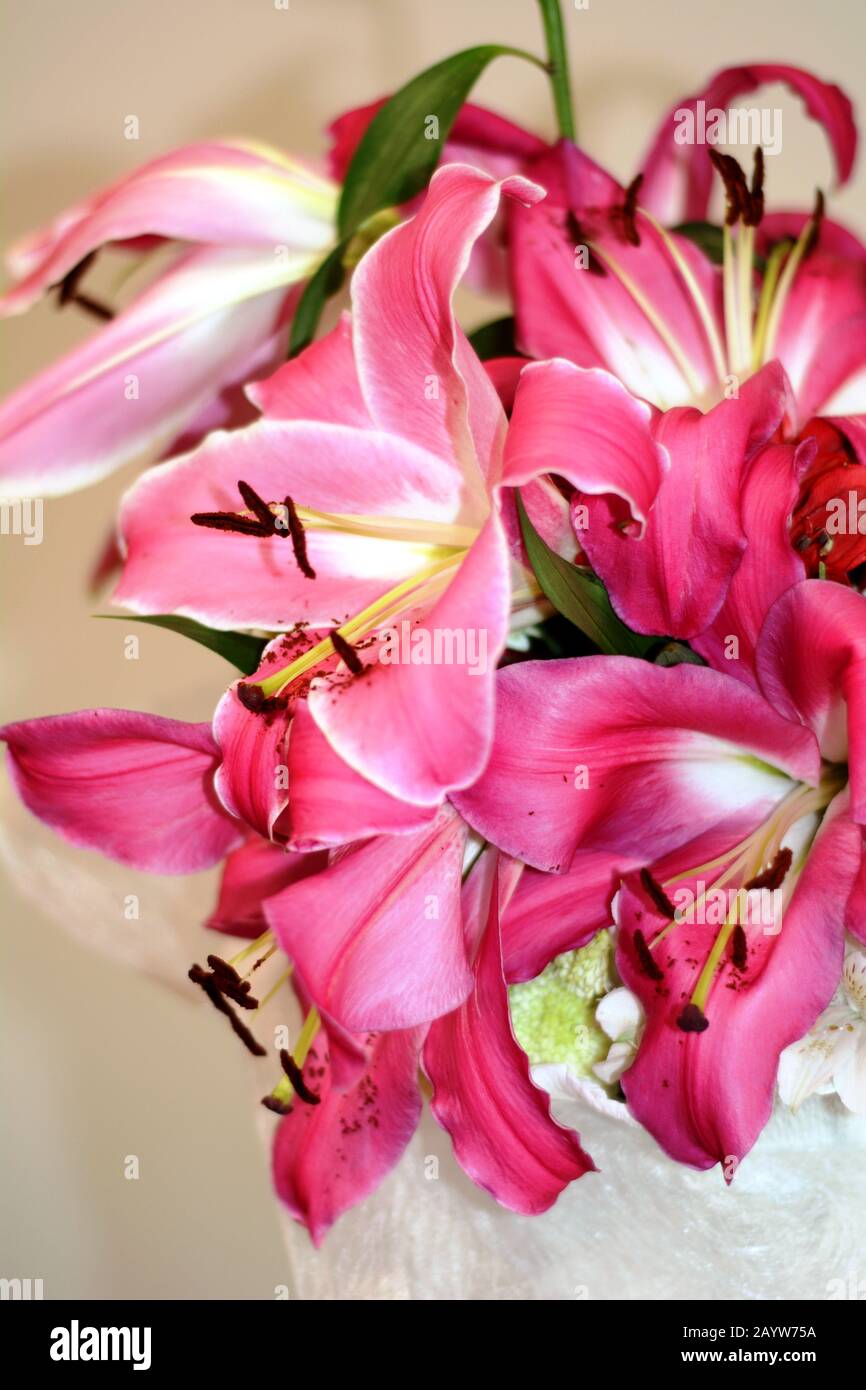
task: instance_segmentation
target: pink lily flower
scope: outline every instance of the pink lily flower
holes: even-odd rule
[[[95,710],[23,721],[0,730],[9,750],[11,772],[17,792],[28,809],[72,843],[151,872],[185,875],[211,866],[230,856],[214,924],[235,934],[257,922],[263,897],[293,884],[298,891],[314,870],[318,887],[296,919],[278,922],[279,934],[297,963],[313,1000],[343,1026],[352,1029],[411,1027],[459,1004],[470,986],[460,922],[459,887],[465,827],[448,811],[399,825],[402,835],[375,838],[345,850],[331,867],[321,852],[300,855],[276,848],[274,857],[263,853],[270,827],[259,820],[261,807],[232,773],[210,727],[120,710]],[[287,767],[291,777],[312,788],[304,808],[305,823],[330,824],[334,800],[365,800],[363,780],[338,763],[311,721]],[[328,887],[333,880],[352,910],[335,914]],[[268,772],[271,783],[285,753],[270,746]],[[321,787],[306,760],[311,756],[318,762],[324,744]],[[424,916],[425,896],[436,890],[437,914]],[[387,884],[402,883],[401,896],[388,905]]]
[[[866,645],[866,598],[833,583],[806,579],[788,588],[770,607],[754,649],[753,674],[735,680],[723,655],[711,669],[685,665],[664,669],[619,656],[523,664],[500,671],[496,739],[488,768],[475,786],[454,798],[459,810],[479,833],[531,865],[559,876],[562,904],[580,881],[583,922],[609,913],[612,868],[619,860],[618,967],[625,983],[640,999],[648,1020],[636,1059],[621,1081],[630,1109],[674,1158],[701,1168],[742,1159],[769,1118],[780,1052],[808,1032],[840,982],[846,926],[862,939],[866,792],[860,668]],[[582,875],[582,856],[599,855],[601,873]],[[737,610],[729,604],[729,634],[737,636]],[[550,913],[556,913],[556,889],[545,891]]]
[[[547,149],[544,141],[504,117],[468,102],[460,110],[444,147],[443,163],[467,163],[499,180],[522,170]],[[501,208],[487,230],[475,243],[466,273],[466,282],[475,290],[489,294],[509,294],[509,268],[507,246],[507,217]],[[330,171],[337,182],[343,182],[357,146],[371,121],[388,98],[383,97],[362,107],[351,110],[336,118],[327,130],[332,142],[329,154]],[[420,195],[407,206],[407,213],[416,210],[421,200]]]
[[[257,1037],[258,1001],[242,989],[241,968],[258,984],[258,971],[278,952],[282,971],[268,997],[285,982],[287,956],[292,984],[307,1016],[285,1076],[264,1102],[283,1117],[274,1139],[274,1181],[279,1194],[318,1244],[336,1217],[373,1190],[397,1162],[421,1115],[418,1069],[421,1059],[434,1087],[433,1112],[453,1137],[456,1157],[473,1179],[513,1210],[530,1213],[547,1209],[565,1185],[592,1167],[576,1136],[552,1120],[547,1097],[530,1080],[528,1059],[515,1041],[508,1016],[506,980],[516,977],[512,961],[522,955],[522,928],[500,927],[500,917],[520,866],[508,866],[499,890],[495,856],[487,854],[460,891],[466,827],[449,807],[420,832],[378,837],[330,853],[295,854],[247,830],[214,795],[219,751],[207,728],[121,711],[92,711],[25,722],[2,729],[16,786],[26,805],[67,839],[146,870],[173,873],[193,872],[226,858],[218,904],[208,925],[227,935],[254,938],[230,963],[209,956],[210,972],[194,966],[191,973],[257,1057],[266,1055]],[[242,1018],[232,1007],[244,1000]]]
[[[493,673],[507,637],[510,613],[534,602],[539,593],[520,563],[512,500],[508,509],[502,490],[529,482],[527,502],[543,529],[567,526],[567,503],[549,483],[535,481],[551,464],[532,443],[544,420],[515,415],[518,449],[505,449],[508,424],[495,389],[456,323],[450,302],[475,241],[495,214],[502,193],[535,203],[543,191],[519,177],[502,182],[460,165],[438,171],[417,215],[382,238],[360,262],[352,283],[352,317],[249,393],[264,415],[248,429],[213,435],[194,453],[151,470],[127,494],[120,519],[126,562],[114,600],[142,613],[181,612],[214,626],[288,630],[282,661],[234,693],[234,718],[264,744],[278,733],[280,701],[294,712],[301,695],[312,720],[341,760],[389,799],[430,810],[450,788],[469,785],[486,761],[493,721]],[[660,482],[662,457],[642,428],[646,409],[603,372],[585,382],[586,417],[573,442],[581,462],[561,461],[560,472],[587,493],[614,492],[638,524],[646,517]],[[346,838],[395,828],[392,820],[346,827]],[[458,645],[435,655],[444,633]],[[253,764],[249,746],[239,776]]]
[[[453,140],[471,142],[478,162],[512,160],[547,189],[548,198],[530,214],[510,206],[507,233],[520,348],[533,358],[564,358],[584,369],[605,368],[654,409],[645,430],[664,460],[665,474],[639,543],[619,501],[612,495],[573,499],[576,541],[607,586],[619,617],[639,632],[695,639],[715,621],[746,548],[746,533],[739,503],[765,443],[786,445],[771,461],[782,486],[809,489],[820,427],[811,418],[818,412],[866,408],[866,251],[851,235],[821,215],[764,214],[763,168],[757,168],[751,188],[730,160],[722,162],[728,200],[724,269],[714,266],[688,238],[665,230],[662,220],[708,215],[713,170],[704,145],[677,143],[677,113],[727,107],[737,95],[773,81],[785,81],[828,132],[840,184],[851,175],[857,139],[849,100],[838,88],[786,65],[764,64],[721,71],[696,96],[681,100],[660,124],[640,178],[624,189],[576,147],[565,141],[532,156],[525,132],[511,132],[489,113],[468,107],[454,126]],[[525,418],[550,422],[533,439],[537,458],[547,451],[553,472],[575,457],[585,381],[562,360],[527,370],[522,358],[487,364],[502,395]],[[821,506],[812,506],[808,531],[799,532],[805,562],[787,555],[778,572],[792,583],[828,558]],[[847,414],[833,422],[844,464],[865,458],[863,415]],[[334,167],[342,168],[372,111],[351,113],[335,124]],[[684,493],[695,502],[689,514],[680,507]],[[767,261],[760,278],[755,268],[759,255]],[[676,531],[665,519],[678,514]]]
[[[317,1246],[335,1219],[376,1187],[397,1162],[417,1126],[422,1109],[417,1073],[420,1060],[433,1088],[432,1110],[439,1123],[451,1134],[456,1159],[474,1181],[510,1210],[531,1215],[549,1209],[566,1185],[594,1168],[575,1133],[552,1120],[548,1097],[531,1081],[528,1059],[516,1041],[510,1024],[503,959],[508,916],[501,916],[520,866],[496,866],[496,856],[486,855],[487,863],[470,875],[463,895],[467,938],[473,957],[471,993],[461,1006],[437,1019],[428,1029],[386,1032],[356,1039],[359,1053],[351,1083],[338,1091],[333,1082],[338,1064],[345,1081],[345,1056],[335,1065],[332,1035],[327,1026],[320,1034],[303,1077],[318,1104],[295,1104],[276,1132],[273,1161],[275,1187],[293,1216],[307,1227]],[[288,909],[293,892],[282,895]]]
[[[864,247],[849,233],[824,218],[821,203],[812,215],[764,214],[762,164],[749,183],[733,161],[721,165],[728,199],[723,268],[714,267],[685,236],[667,230],[644,205],[638,180],[626,190],[574,146],[562,144],[532,168],[549,193],[547,202],[532,222],[513,213],[510,226],[519,339],[524,350],[538,359],[560,354],[582,366],[606,366],[634,392],[660,406],[712,403],[767,362],[778,358],[791,379],[798,407],[790,420],[795,433],[863,368],[862,335],[855,334],[864,312]],[[756,253],[767,252],[765,269],[757,280]],[[575,249],[586,259],[575,270]]]
[[[763,217],[762,166],[758,160],[751,187],[733,160],[721,164],[729,205],[724,268],[720,271],[636,203],[636,185],[627,193],[572,147],[562,146],[539,174],[553,191],[534,225],[512,218],[518,321],[533,352],[545,356],[559,351],[586,371],[600,361],[656,406],[692,400],[664,411],[654,436],[668,451],[670,463],[642,539],[635,543],[613,498],[575,499],[581,523],[577,539],[609,589],[614,608],[635,630],[693,639],[715,622],[746,547],[746,523],[739,494],[749,494],[755,506],[770,474],[788,491],[792,511],[801,487],[810,488],[818,449],[826,452],[826,425],[814,416],[829,414],[837,452],[845,466],[863,459],[866,413],[866,250],[842,229],[824,220],[820,203],[811,217]],[[563,412],[579,410],[577,374],[557,362],[522,373],[517,394],[557,390]],[[744,450],[722,423],[738,414],[729,407],[757,397],[766,402],[765,430],[752,432]],[[813,573],[828,549],[819,506],[799,536],[802,551],[815,546]],[[779,581],[793,582],[807,572],[802,558],[777,553]],[[575,239],[590,251],[590,269],[567,274]],[[754,248],[765,254],[766,266],[755,297]],[[760,449],[771,442],[777,451],[763,460]]]
[[[0,405],[0,483],[4,490],[52,495],[90,484],[144,452],[157,453],[182,433],[200,437],[206,430],[250,414],[237,388],[284,357],[293,288],[311,275],[333,244],[337,189],[329,180],[272,148],[251,143],[227,141],[188,146],[151,162],[72,209],[13,248],[8,260],[18,282],[0,298],[0,315],[20,314],[54,288],[63,304],[73,302],[111,319],[92,337],[17,390]],[[174,261],[115,317],[83,290],[83,277],[95,252],[108,245],[130,253],[148,251],[164,243],[178,248]]]
[[[806,70],[777,62],[735,66],[717,71],[697,94],[679,99],[659,123],[641,165],[642,206],[666,226],[708,218],[713,178],[703,142],[679,143],[677,133],[684,112],[695,113],[702,102],[705,113],[727,110],[737,98],[770,84],[781,83],[803,100],[808,115],[825,127],[830,143],[840,186],[850,178],[856,150],[856,129],[850,100],[837,85],[824,82]],[[444,159],[471,163],[500,178],[518,170],[546,185],[544,174],[554,148],[532,133],[489,110],[467,102],[460,111],[445,146]],[[381,99],[342,114],[328,127],[331,138],[330,163],[334,178],[342,182],[363,133],[386,99]],[[484,288],[503,289],[510,283],[511,258],[507,253],[508,229],[500,224],[476,247],[477,279]],[[580,172],[588,185],[581,196],[583,203],[593,203],[595,165],[581,157]],[[521,344],[528,355],[543,358],[556,354],[534,350],[528,341]],[[605,325],[596,323],[596,331],[606,337]],[[568,151],[568,142],[561,142],[558,149]],[[656,302],[665,305],[664,291]]]
[[[318,1245],[338,1216],[372,1192],[398,1162],[421,1117],[420,1065],[434,1088],[431,1110],[453,1139],[455,1157],[471,1178],[509,1209],[530,1215],[547,1209],[567,1184],[593,1168],[576,1135],[552,1119],[547,1095],[531,1081],[528,1059],[512,1034],[505,986],[515,979],[522,929],[507,907],[521,868],[488,852],[471,868],[461,895],[459,880],[466,826],[448,809],[431,836],[407,836],[384,836],[333,854],[328,864],[273,891],[279,860],[318,859],[319,855],[291,856],[260,840],[255,865],[241,874],[245,887],[243,921],[250,920],[255,901],[269,928],[249,949],[266,953],[279,945],[293,962],[292,983],[307,1019],[292,1056],[300,1072],[300,1087],[280,1083],[264,1103],[283,1116],[275,1135],[272,1170],[277,1193]],[[461,926],[466,948],[459,980],[449,1000],[447,950],[434,959],[430,940]],[[437,1014],[433,1021],[414,1023],[412,1007],[424,989],[436,991]],[[557,951],[552,935],[542,969]],[[533,950],[542,959],[544,946],[537,940]],[[378,1018],[375,1030],[361,1018]],[[223,917],[219,929],[235,931]],[[249,857],[251,845],[233,857]]]

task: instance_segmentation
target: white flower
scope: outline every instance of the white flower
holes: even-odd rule
[[[809,1095],[837,1093],[846,1107],[855,1113],[866,1114],[866,954],[859,950],[850,950],[845,959],[839,989],[828,1007],[803,1039],[785,1049],[780,1058],[779,1089],[782,1100],[795,1111]]]
[[[595,1017],[598,1024],[613,1042],[604,1061],[595,1064],[592,1069],[595,1075],[606,1085],[616,1084],[633,1059],[644,1021],[643,1009],[636,995],[624,987],[617,987],[603,997],[597,1007]]]

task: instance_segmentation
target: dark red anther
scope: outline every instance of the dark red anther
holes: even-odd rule
[[[354,648],[345,640],[335,627],[329,634],[336,653],[344,662],[351,673],[355,675],[361,674],[364,669],[363,664]]]
[[[252,511],[266,534],[269,532],[276,533],[278,529],[276,516],[265,501],[260,497],[250,485],[240,479],[237,484],[237,488],[244,503],[248,510]]]
[[[689,1033],[701,1033],[709,1027],[709,1021],[699,1006],[693,1003],[689,1003],[682,1010],[676,1021],[678,1027],[683,1031]]]
[[[643,974],[652,980],[658,982],[664,980],[664,974],[652,955],[643,933],[639,928],[633,934],[632,939],[639,965]]]
[[[824,196],[821,189],[817,189],[810,227],[803,248],[803,259],[809,256],[817,244],[820,234],[824,216]]]
[[[79,287],[84,277],[96,258],[97,251],[93,250],[68,271],[66,275],[52,287],[58,291],[58,306],[63,307],[69,304],[75,304],[100,320],[109,321],[115,317],[115,312],[92,297],[80,291]]]
[[[748,200],[748,210],[744,217],[744,221],[747,226],[758,226],[762,220],[764,212],[764,156],[762,146],[757,146],[755,150],[752,180]]]
[[[779,888],[783,882],[792,863],[792,850],[786,846],[778,851],[769,867],[755,876],[743,885],[746,891],[761,889],[775,890]]]
[[[640,188],[643,181],[643,174],[639,173],[627,187],[623,206],[621,212],[621,218],[624,237],[629,244],[635,247],[640,247],[640,237],[637,226],[636,219],[638,197]]]
[[[281,695],[266,696],[261,686],[253,682],[239,681],[236,687],[236,694],[241,704],[251,713],[264,716],[268,716],[286,708],[286,699]]]
[[[283,503],[286,513],[289,533],[292,543],[295,559],[303,575],[309,579],[316,579],[316,572],[308,559],[305,529],[298,516],[295,505],[291,497],[286,496]]]
[[[603,277],[607,275],[607,270],[598,255],[591,249],[589,236],[579,222],[573,211],[569,209],[565,216],[565,228],[567,235],[575,250],[579,249],[585,252],[585,264],[581,267],[593,275]]]
[[[734,967],[741,972],[746,971],[748,964],[748,943],[745,931],[741,924],[736,924],[733,930],[731,944],[731,957]]]
[[[195,963],[188,972],[189,978],[201,987],[216,1009],[227,1017],[233,1030],[251,1054],[257,1056],[266,1056],[266,1050],[255,1038],[249,1029],[235,1013],[231,1005],[223,996],[217,979],[213,974],[206,972]]]
[[[307,558],[304,530],[291,500],[288,496],[283,504],[287,515],[286,523],[246,481],[239,480],[237,484],[238,490],[245,507],[253,513],[253,517],[228,511],[198,512],[191,516],[191,521],[198,526],[260,538],[265,538],[276,535],[291,538],[296,561],[307,578],[316,578]]]
[[[654,904],[663,915],[669,919],[674,919],[676,912],[675,908],[661,886],[654,878],[647,867],[640,870],[640,880],[642,885]]]
[[[95,260],[97,253],[95,249],[89,253],[67,272],[65,276],[53,287],[57,289],[59,302],[61,306],[74,301],[81,281]]]
[[[270,1111],[278,1115],[283,1116],[291,1113],[293,1108],[290,1103],[284,1102],[271,1094],[269,1094],[261,1098],[261,1104]]]
[[[226,511],[219,512],[200,512],[191,515],[190,520],[196,525],[207,528],[262,538],[271,533],[264,530],[261,523],[257,519]]]
[[[281,1049],[280,1054],[280,1060],[284,1070],[299,1098],[307,1104],[316,1105],[320,1103],[321,1097],[308,1088],[304,1080],[302,1068],[296,1063],[291,1055],[286,1049]]]
[[[241,984],[241,977],[231,964],[214,954],[207,955],[207,964],[215,974],[224,976],[238,986]]]
[[[710,159],[723,181],[726,197],[726,225],[733,226],[743,217],[745,221],[750,211],[750,196],[744,172],[736,160],[731,156],[711,147],[708,151]]]
[[[230,999],[241,1007],[252,1010],[258,1008],[258,1000],[251,995],[248,987],[242,982],[236,983],[226,976],[204,971],[199,965],[193,964],[188,973],[190,979],[204,988],[208,992],[211,985],[222,995]]]

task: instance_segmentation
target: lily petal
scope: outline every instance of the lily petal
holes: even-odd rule
[[[577,850],[567,874],[543,873],[530,868],[524,870],[503,916],[502,945],[505,975],[509,984],[527,981],[539,975],[555,956],[578,949],[588,944],[598,931],[608,927],[613,921],[611,903],[621,876],[635,862],[617,851],[583,851]]]
[[[438,808],[413,805],[390,795],[360,776],[333,749],[314,721],[306,701],[300,699],[295,707],[289,744],[289,806],[277,829],[293,847],[304,850],[326,846],[337,846],[377,835],[418,831],[435,819]]]
[[[181,148],[152,161],[58,218],[51,228],[28,238],[23,248],[13,248],[13,264],[28,267],[24,280],[0,298],[0,315],[24,312],[49,287],[57,283],[92,251],[109,242],[124,242],[147,235],[209,245],[268,249],[273,262],[275,248],[322,255],[332,241],[336,201],[335,186],[305,166],[266,146],[236,142],[212,142]]]
[[[506,641],[511,598],[509,557],[501,521],[492,514],[451,581],[429,612],[407,627],[408,653],[402,635],[404,628],[393,629],[392,658],[386,665],[383,654],[349,683],[333,684],[326,678],[315,681],[309,695],[310,712],[336,752],[359,773],[391,795],[422,806],[437,804],[448,790],[470,784],[485,765],[493,733],[495,665]],[[421,643],[427,640],[426,657]]]
[[[748,545],[732,578],[724,600],[709,629],[692,639],[692,645],[711,665],[756,688],[755,651],[758,636],[769,609],[782,592],[804,578],[804,565],[791,543],[789,520],[799,493],[799,482],[815,454],[814,440],[806,439],[799,446],[774,444],[762,449],[746,473],[742,496],[742,527]]]
[[[286,535],[259,538],[192,525],[192,513],[242,509],[236,482],[246,480],[266,502],[281,503],[288,494],[297,505],[335,515],[417,519],[422,533],[424,520],[450,523],[460,517],[462,502],[457,474],[435,456],[393,435],[315,420],[262,420],[244,430],[211,435],[195,453],[148,470],[125,496],[119,523],[128,557],[113,601],[142,613],[178,612],[218,627],[286,628],[302,620],[327,629],[373,602],[397,582],[429,565],[429,552],[415,540],[394,535],[384,540],[327,522],[307,528],[308,557],[316,578],[301,573]]]
[[[529,174],[548,190],[548,198],[529,215],[517,204],[508,208],[518,348],[539,360],[562,355],[584,368],[601,367],[610,370],[628,390],[664,408],[689,402],[717,389],[724,367],[719,355],[722,318],[721,272],[684,237],[662,232],[639,210],[628,233],[624,223],[625,189],[578,148],[564,141],[530,167]]]
[[[105,708],[23,721],[0,728],[0,737],[9,745],[11,777],[22,800],[33,813],[73,844],[98,850],[123,863],[156,873],[183,874],[211,867],[242,842],[242,827],[221,808],[212,789],[218,753],[208,724],[189,724],[142,713]]]
[[[806,1033],[832,997],[839,981],[844,956],[844,904],[860,860],[860,832],[847,815],[840,796],[825,815],[777,934],[753,925],[746,926],[748,957],[745,970],[737,970],[730,959],[723,960],[712,984],[706,1011],[708,1026],[703,1032],[682,1032],[675,1020],[695,984],[695,958],[703,963],[720,927],[683,922],[678,925],[659,954],[665,980],[659,985],[644,975],[631,944],[638,926],[648,941],[664,923],[657,909],[646,904],[634,882],[624,887],[620,900],[622,928],[617,960],[624,983],[640,997],[648,1019],[636,1059],[621,1080],[631,1111],[673,1158],[703,1169],[722,1162],[729,1181],[735,1164],[749,1151],[770,1116],[780,1053]]]
[[[205,924],[210,929],[236,936],[256,939],[268,929],[263,909],[263,899],[274,895],[293,881],[319,871],[326,866],[326,855],[293,853],[257,835],[251,835],[244,844],[229,853],[224,863],[217,905]]]
[[[246,392],[250,401],[270,420],[306,419],[371,429],[375,426],[361,394],[352,347],[351,320],[345,312],[334,330],[309,345],[299,356],[284,364],[271,376],[248,386]]]
[[[508,853],[540,869],[561,872],[569,867],[576,849],[613,851],[650,862],[739,812],[757,815],[775,803],[786,787],[780,772],[815,783],[821,770],[816,742],[808,729],[778,715],[758,694],[714,671],[692,665],[663,668],[626,657],[592,657],[519,663],[498,673],[496,730],[490,761],[477,783],[451,799],[473,828]]]
[[[593,566],[608,587],[613,606],[625,623],[636,631],[687,639],[703,631],[717,614],[747,545],[740,517],[742,480],[750,459],[778,428],[788,401],[787,383],[778,363],[770,363],[745,384],[736,398],[723,401],[705,415],[693,408],[676,408],[659,417],[653,432],[656,445],[665,451],[671,466],[661,482],[643,538],[627,535],[622,505],[608,497],[588,501],[588,526],[577,535]]]
[[[452,164],[436,171],[417,216],[385,235],[362,260],[353,278],[352,295],[356,362],[364,398],[378,427],[395,432],[443,458],[457,460],[470,488],[478,489],[482,477],[491,476],[495,483],[506,419],[494,388],[454,319],[451,297],[466,268],[472,246],[494,216],[503,193],[531,204],[543,197],[543,189],[518,176],[498,183],[477,169]]]
[[[511,1210],[531,1215],[547,1210],[569,1183],[595,1167],[581,1147],[578,1136],[552,1119],[548,1097],[530,1078],[529,1060],[514,1038],[510,1022],[500,940],[499,876],[494,877],[491,892],[482,900],[486,915],[478,924],[483,933],[474,965],[475,981],[473,993],[459,1009],[432,1024],[424,1049],[424,1068],[435,1089],[431,1106],[437,1121],[452,1135],[455,1157],[474,1182]]]
[[[7,491],[52,495],[91,484],[145,452],[157,453],[194,422],[221,391],[237,381],[239,372],[281,328],[290,275],[268,252],[221,249],[196,250],[184,256],[102,330],[6,398],[0,407],[0,485]],[[295,279],[301,279],[312,266],[308,259],[296,268]]]
[[[264,904],[267,919],[298,971],[314,1002],[350,1032],[413,1027],[457,1006],[472,986],[465,955],[460,908],[460,884],[465,828],[450,809],[443,812],[433,826],[412,834],[377,837],[335,856],[329,867],[315,878],[295,883]]]
[[[848,181],[853,165],[857,141],[857,132],[850,100],[837,85],[824,82],[806,70],[785,64],[761,63],[721,69],[711,77],[703,90],[693,96],[680,99],[660,123],[643,165],[644,180],[641,192],[642,202],[665,223],[704,219],[707,215],[713,176],[711,164],[702,145],[676,142],[675,136],[683,110],[695,112],[698,101],[703,101],[708,112],[713,108],[725,110],[739,97],[771,83],[783,83],[803,100],[809,115],[823,126],[831,145],[839,185]]]
[[[644,523],[668,468],[667,453],[654,442],[652,428],[654,416],[651,407],[631,395],[611,373],[599,370],[584,370],[563,359],[527,365],[520,376],[506,447],[503,484],[515,487],[547,472],[559,473],[586,495],[612,494],[626,502],[632,517]]]
[[[328,1053],[328,1036],[324,1030],[317,1035],[304,1071],[306,1083],[319,1095],[319,1104],[310,1105],[298,1102],[280,1124],[274,1140],[273,1173],[276,1191],[295,1219],[307,1227],[315,1246],[319,1246],[334,1220],[376,1189],[399,1160],[420,1119],[421,1101],[417,1078],[420,1033],[416,1030],[371,1036],[367,1043],[367,1064],[360,1080],[342,1094],[333,1089]]]
[[[838,584],[822,580],[805,580],[785,592],[770,610],[759,640],[756,662],[760,688],[773,706],[790,719],[797,719],[814,731],[824,757],[832,762],[848,762],[851,793],[851,815],[860,824],[866,823],[866,615],[866,596]]]

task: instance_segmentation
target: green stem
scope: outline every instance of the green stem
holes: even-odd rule
[[[559,0],[538,0],[541,11],[548,56],[548,70],[553,90],[555,108],[560,135],[574,142],[576,138],[576,129],[571,99],[567,52],[560,9]]]

